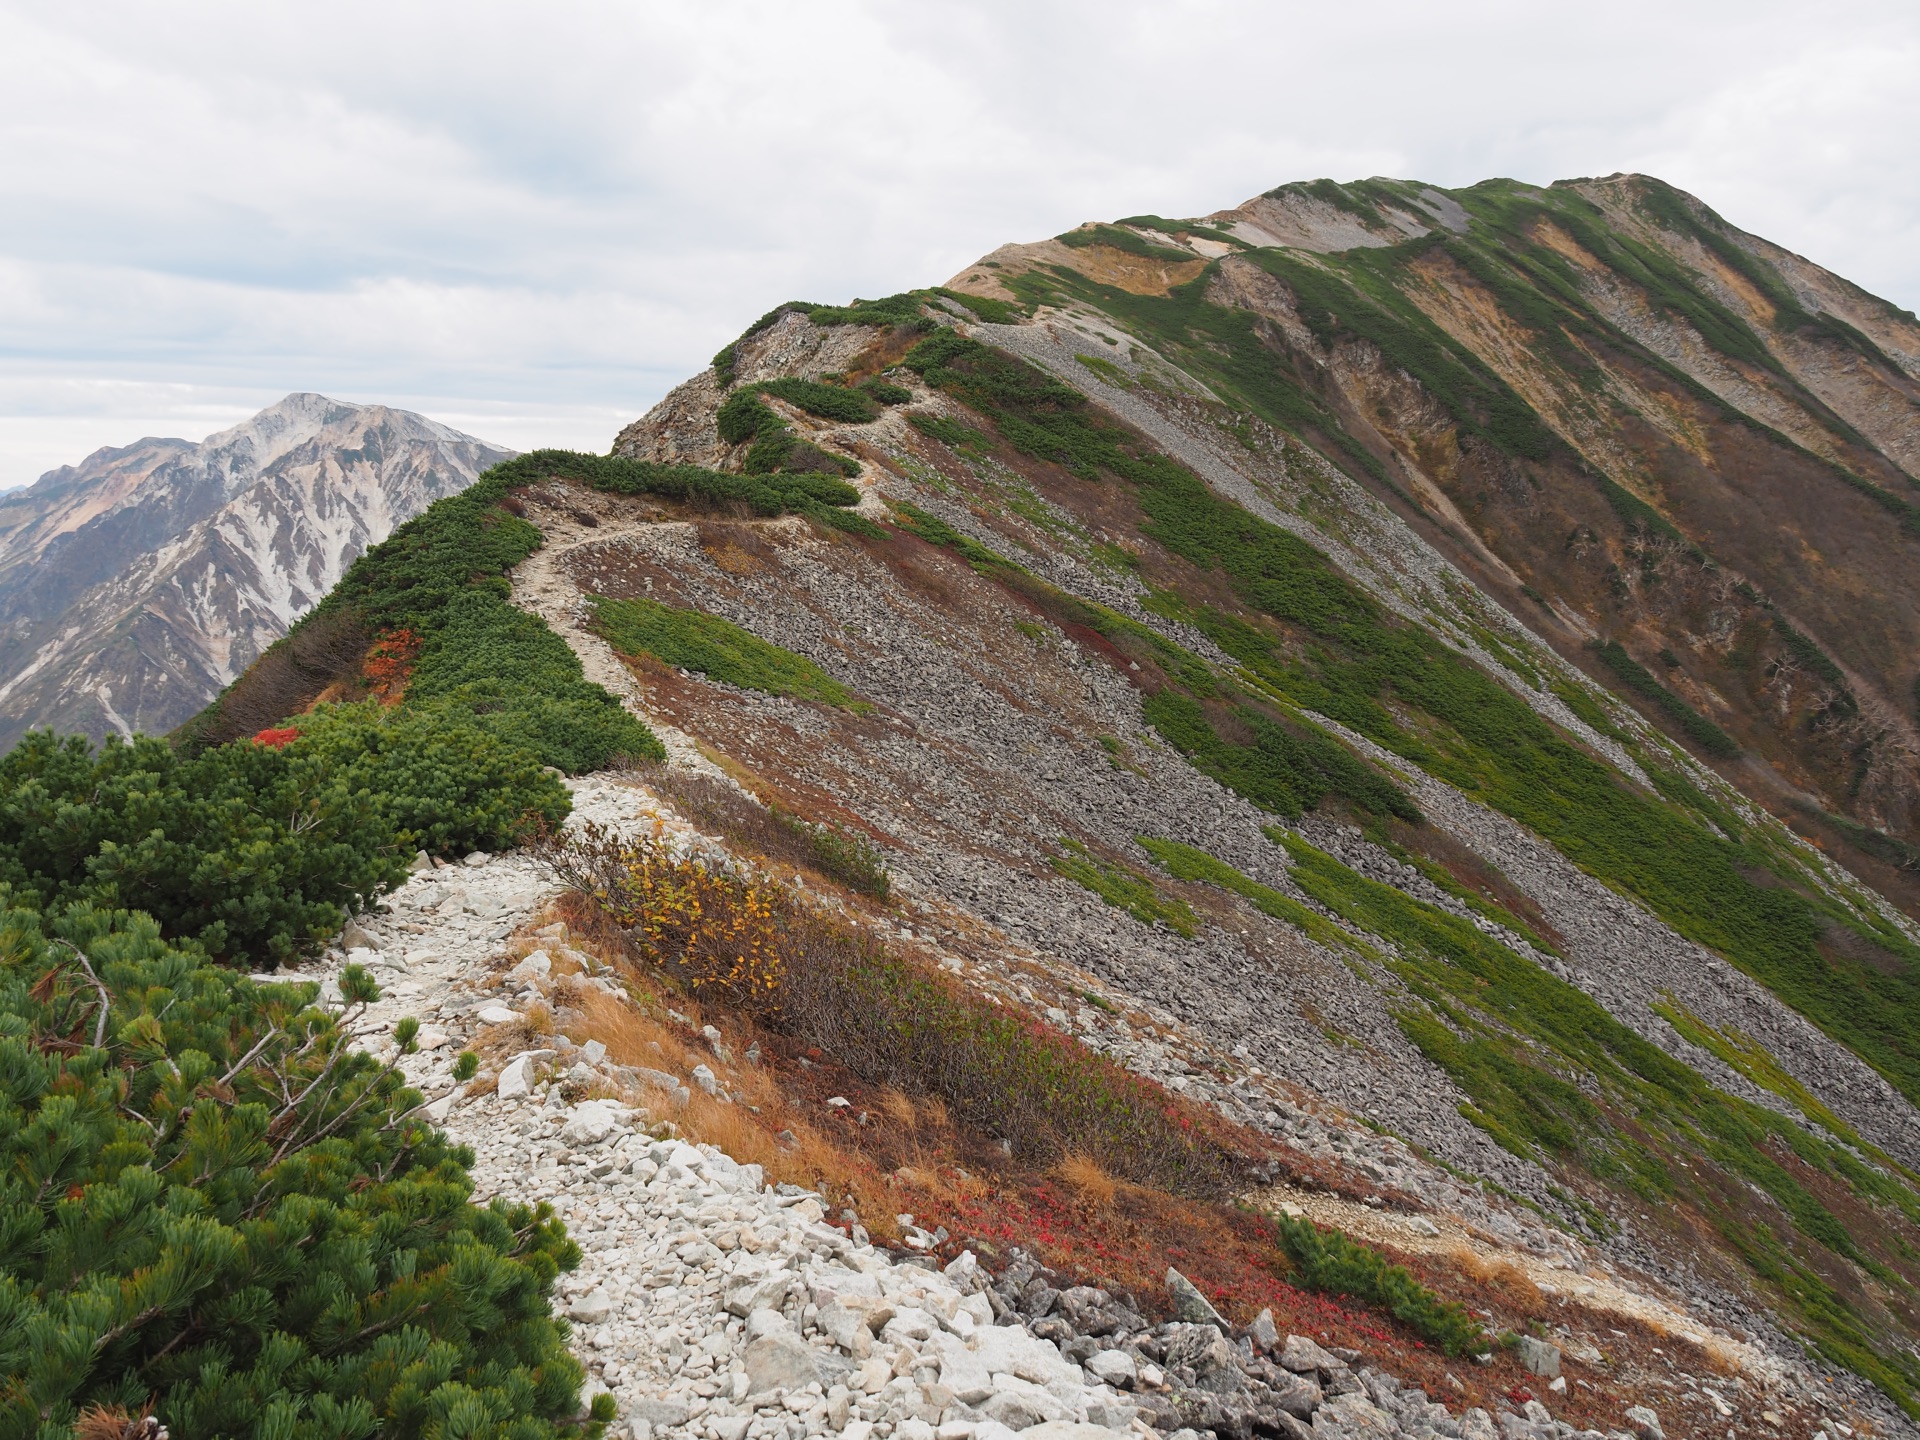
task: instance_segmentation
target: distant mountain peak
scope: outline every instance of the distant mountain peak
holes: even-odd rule
[[[167,731],[200,708],[335,583],[356,555],[436,499],[458,491],[510,452],[403,409],[343,402],[315,392],[296,392],[200,442],[158,437],[96,452],[78,465],[51,470],[27,490],[0,499],[0,676],[0,748],[31,727],[53,723],[99,737],[111,731]]]

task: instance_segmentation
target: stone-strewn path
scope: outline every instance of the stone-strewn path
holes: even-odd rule
[[[357,947],[306,973],[331,989],[341,964],[368,964],[385,992],[358,1025],[364,1044],[378,1053],[401,1016],[420,1017],[422,1053],[404,1062],[451,1136],[474,1149],[477,1197],[551,1202],[586,1255],[558,1290],[593,1391],[611,1390],[631,1440],[794,1440],[826,1434],[863,1440],[1105,1440],[1172,1431],[1171,1440],[1391,1436],[1566,1439],[1577,1433],[1534,1403],[1514,1413],[1453,1412],[1374,1367],[1260,1326],[1238,1335],[1194,1294],[1178,1320],[1157,1325],[1100,1291],[1074,1286],[1020,1258],[996,1280],[968,1253],[941,1271],[925,1256],[898,1258],[827,1222],[820,1197],[790,1186],[774,1187],[715,1148],[669,1137],[647,1107],[598,1098],[569,1104],[557,1082],[572,1079],[647,1096],[659,1116],[671,1116],[682,1084],[726,1083],[726,1071],[646,1078],[558,1035],[501,1067],[492,1091],[470,1098],[451,1091],[450,1062],[473,1037],[541,998],[554,956],[587,961],[556,923],[515,944],[557,889],[529,856],[511,854],[419,871],[377,914],[362,916],[344,937]],[[610,776],[573,781],[576,818],[657,835],[682,853],[722,854],[641,787]],[[1166,1057],[1139,1046],[1128,1058],[1151,1070]],[[1343,1155],[1364,1162],[1344,1135],[1330,1135]],[[1248,1096],[1205,1096],[1245,1112]]]

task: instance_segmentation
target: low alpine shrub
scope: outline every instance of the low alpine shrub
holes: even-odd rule
[[[396,1061],[383,1063],[349,1043],[358,1006],[379,993],[359,966],[343,972],[344,1015],[313,1006],[314,986],[259,984],[164,943],[150,918],[77,906],[51,923],[0,894],[0,1370],[0,1435],[48,1440],[71,1435],[83,1409],[151,1414],[174,1435],[264,1440],[485,1436],[511,1440],[595,1440],[613,1414],[609,1397],[576,1423],[582,1372],[550,1307],[551,1283],[580,1256],[546,1208],[469,1204],[471,1156],[433,1129],[397,1068],[397,1055],[416,1049],[414,1021],[395,1027]]]
[[[1484,1329],[1460,1304],[1444,1301],[1413,1278],[1406,1269],[1392,1264],[1376,1251],[1336,1231],[1320,1229],[1310,1221],[1281,1214],[1271,1218],[1282,1248],[1295,1267],[1296,1277],[1306,1288],[1355,1298],[1386,1311],[1452,1357],[1478,1351],[1487,1343]]]
[[[805,867],[883,902],[889,897],[890,882],[882,851],[864,837],[834,825],[805,818],[775,804],[763,805],[720,779],[687,771],[661,768],[647,773],[648,786],[668,799],[694,824],[725,837],[735,848],[760,857]]]
[[[1636,693],[1652,703],[1708,754],[1721,759],[1737,759],[1742,753],[1738,744],[1722,729],[1661,683],[1631,656],[1616,639],[1593,647],[1605,664]]]
[[[405,877],[405,859],[420,847],[443,853],[504,848],[565,818],[568,793],[529,752],[452,713],[385,709],[368,703],[323,708],[265,736],[187,755],[154,738],[109,739],[95,751],[84,737],[33,732],[0,762],[0,882],[49,914],[83,903],[146,911],[171,938],[193,940],[215,958],[263,967],[310,952],[338,928],[344,910],[358,908]]]
[[[810,700],[858,712],[871,708],[812,661],[762,639],[724,619],[696,610],[676,608],[642,597],[619,599],[589,596],[594,630],[625,655],[648,654],[672,666],[705,674],[714,680],[771,694]]]
[[[869,1083],[940,1098],[967,1125],[1010,1139],[1017,1155],[1045,1168],[1070,1153],[1083,1154],[1115,1177],[1192,1196],[1222,1199],[1233,1185],[1233,1166],[1199,1118],[1150,1085],[1022,1012],[996,1004],[951,978],[752,878],[716,874],[645,839],[627,843],[589,826],[581,835],[547,843],[543,853],[558,876],[621,926],[631,961],[729,998],[758,1023],[825,1053]]]

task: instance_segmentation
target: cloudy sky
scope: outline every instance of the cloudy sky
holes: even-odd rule
[[[938,282],[995,245],[1131,213],[1202,214],[1291,179],[1395,175],[1450,185],[1645,170],[1694,191],[1731,220],[1799,251],[1908,308],[1920,308],[1920,11],[1910,0],[1617,0],[1611,4],[1277,0],[925,0],[903,3],[337,0],[323,7],[228,0],[0,0],[0,487],[148,433],[201,437],[298,388],[413,407],[499,443],[605,449],[615,432],[765,309],[787,298],[838,300]]]

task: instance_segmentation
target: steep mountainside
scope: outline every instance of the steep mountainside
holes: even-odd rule
[[[1920,326],[1912,316],[1725,222],[1691,197],[1643,176],[1530,187],[1500,180],[1449,194],[1403,181],[1293,185],[1184,226],[1150,217],[997,252],[952,282],[978,295],[1049,300],[1117,322],[1130,345],[1152,345],[1226,401],[1314,443],[1574,663],[1617,689],[1700,756],[1909,898],[1920,833],[1920,592],[1911,582],[1920,541]]]
[[[555,1198],[595,1251],[574,1350],[647,1436],[969,1438],[1068,1418],[1218,1437],[1912,1434],[1920,1409],[1919,595],[1920,323],[1643,176],[1553,185],[1295,184],[1197,221],[1140,216],[994,252],[941,288],[770,312],[598,455],[526,454],[400,528],[191,727],[184,765],[356,766],[419,872],[388,905],[367,905],[315,976],[352,992],[355,957],[396,973],[361,1042],[439,1085],[460,1042],[488,1067],[435,1104],[507,1199]],[[1058,1343],[1032,1373],[978,1372],[979,1336],[863,1287],[868,1231],[966,1277],[987,1257],[994,1318]],[[570,833],[493,867],[432,830],[462,763],[420,752],[444,724],[535,798],[487,783],[486,849],[556,823],[560,771],[580,807]],[[778,1240],[732,1194],[728,1154],[832,1227]],[[635,1116],[721,1148],[624,1150],[607,1136]],[[45,894],[94,893],[21,847]],[[1320,1226],[1362,1236],[1412,1273],[1389,1272]],[[415,999],[446,1029],[412,1056]]]
[[[189,718],[333,587],[358,554],[439,497],[457,492],[510,453],[410,413],[298,393],[198,445],[164,438],[99,453],[0,499],[0,683],[0,746],[9,746],[30,727],[47,726],[89,734],[163,732]]]

